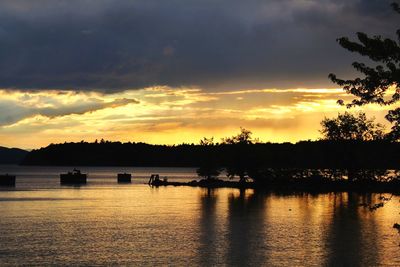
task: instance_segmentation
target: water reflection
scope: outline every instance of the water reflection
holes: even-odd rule
[[[349,194],[345,193],[318,195],[305,194],[296,196],[290,195],[268,195],[250,190],[232,191],[226,194],[212,190],[207,190],[201,195],[199,239],[200,243],[199,262],[201,266],[211,266],[223,263],[236,266],[251,266],[263,263],[264,265],[289,264],[294,261],[302,265],[347,266],[379,265],[380,259],[380,252],[379,243],[380,233],[376,219],[376,215],[367,208],[360,206],[360,203],[374,203],[374,197],[370,194],[360,195],[353,193]],[[220,211],[218,207],[223,198],[227,198],[226,215],[226,222],[225,226],[218,218]],[[225,229],[225,243],[221,242],[222,236],[220,228]],[[224,255],[221,260],[221,246]]]
[[[331,266],[363,266],[367,264],[374,266],[378,265],[379,261],[378,252],[378,234],[374,217],[368,209],[360,207],[360,203],[372,203],[371,194],[364,195],[360,195],[353,193],[340,193],[331,195],[329,200],[332,205],[332,213],[326,242],[328,255],[326,265]]]
[[[264,222],[265,222],[265,195],[256,193],[250,190],[240,190],[239,194],[231,193],[228,197],[227,232],[228,246],[226,256],[226,261],[228,265],[241,266],[254,266],[260,263],[267,264],[265,255],[266,249],[266,244],[268,237],[266,234]]]
[[[199,222],[200,226],[199,239],[200,244],[199,249],[200,260],[199,265],[202,266],[213,266],[217,264],[221,259],[217,254],[218,247],[217,246],[217,238],[222,238],[221,236],[217,236],[217,217],[216,219],[217,194],[214,189],[205,189],[202,193],[200,199],[200,218]]]

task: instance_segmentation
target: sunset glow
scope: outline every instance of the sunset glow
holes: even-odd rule
[[[197,88],[173,88],[165,86],[160,86],[134,90],[129,90],[117,93],[107,94],[91,91],[84,92],[52,90],[24,92],[20,91],[0,90],[2,113],[0,133],[1,145],[16,146],[30,149],[66,141],[92,141],[103,138],[109,140],[127,142],[145,142],[159,144],[197,143],[204,136],[214,136],[217,141],[221,138],[235,134],[240,126],[251,130],[261,141],[282,142],[295,142],[300,140],[319,139],[320,121],[325,117],[332,117],[347,109],[336,104],[337,99],[349,97],[340,89],[306,88],[284,89],[253,89],[234,91],[224,91],[212,92]],[[383,122],[385,108],[371,105],[366,110],[367,114]]]

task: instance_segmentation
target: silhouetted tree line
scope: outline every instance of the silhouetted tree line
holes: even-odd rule
[[[153,145],[142,143],[126,143],[105,141],[89,143],[90,142],[52,144],[47,147],[29,152],[22,164],[27,165],[111,166],[198,167],[198,175],[209,179],[216,178],[223,169],[230,178],[238,177],[243,183],[249,178],[260,183],[276,181],[288,181],[306,179],[313,179],[313,181],[333,180],[341,180],[358,181],[363,180],[386,181],[397,180],[397,172],[388,170],[395,170],[399,167],[400,159],[400,143],[390,141],[382,139],[368,141],[360,140],[335,140],[303,141],[295,144],[287,143],[261,143],[251,138],[251,132],[243,129],[239,135],[223,139],[221,143],[214,143],[212,139],[203,139],[199,145],[191,144],[185,144],[173,146],[161,145]]]

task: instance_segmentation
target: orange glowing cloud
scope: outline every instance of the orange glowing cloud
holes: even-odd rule
[[[231,135],[237,131],[240,126],[250,129],[262,141],[280,142],[319,138],[320,121],[325,117],[336,116],[338,112],[342,112],[346,109],[336,104],[337,99],[347,97],[341,89],[261,89],[233,91],[208,92],[198,88],[175,88],[158,86],[139,90],[128,90],[120,93],[106,94],[95,92],[66,92],[57,90],[30,92],[0,90],[0,110],[3,111],[0,120],[0,135],[1,145],[34,148],[53,143],[84,140],[91,141],[102,138],[113,140],[173,144],[185,142],[196,143],[204,136],[214,136],[216,139]],[[375,116],[382,122],[385,111],[389,108],[371,105],[365,108],[368,115]]]

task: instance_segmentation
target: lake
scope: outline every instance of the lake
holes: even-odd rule
[[[241,266],[400,266],[400,234],[392,227],[395,222],[400,223],[400,198],[395,196],[382,207],[371,213],[370,208],[359,205],[363,203],[373,204],[378,203],[380,194],[331,193],[327,194],[274,194],[228,188],[210,190],[190,187],[149,187],[146,183],[151,173],[158,173],[172,181],[189,181],[197,178],[194,168],[159,168],[81,167],[82,172],[89,173],[87,186],[60,186],[59,174],[72,169],[72,167],[36,167],[0,166],[0,173],[10,173],[18,175],[15,188],[0,187],[0,265],[136,265],[213,266],[218,265]],[[117,184],[116,177],[117,172],[133,172],[133,184]]]

